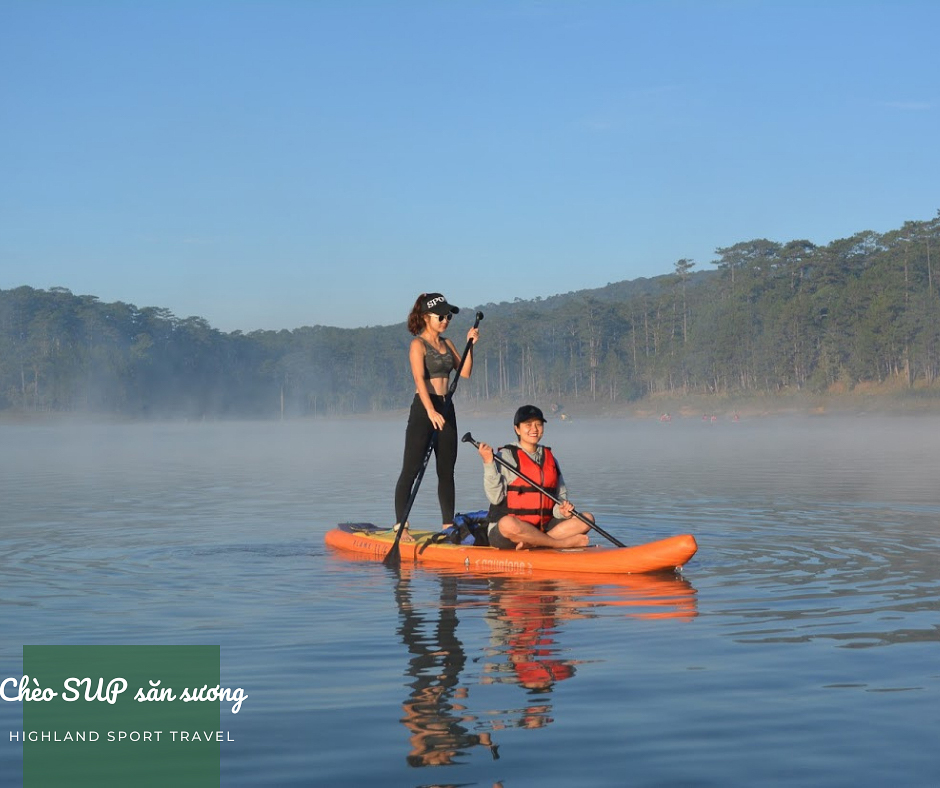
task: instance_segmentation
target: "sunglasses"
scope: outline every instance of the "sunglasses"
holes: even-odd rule
[[[439,322],[448,322],[451,320],[452,316],[451,314],[443,315],[444,316],[435,314],[435,316]]]

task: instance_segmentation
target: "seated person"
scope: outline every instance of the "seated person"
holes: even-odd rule
[[[517,410],[513,422],[518,441],[499,449],[499,455],[502,460],[534,481],[559,500],[558,504],[518,476],[494,461],[494,448],[481,442],[478,449],[484,464],[484,489],[490,503],[488,535],[491,547],[524,549],[532,547],[573,548],[587,546],[589,526],[572,515],[575,508],[568,500],[566,487],[559,467],[550,448],[539,444],[543,436],[545,419],[541,410],[533,405],[524,405]],[[584,517],[593,522],[593,516],[585,512]]]

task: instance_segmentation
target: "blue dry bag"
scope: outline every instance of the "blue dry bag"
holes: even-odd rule
[[[488,521],[488,510],[480,510],[475,512],[465,513],[456,513],[453,526],[444,529],[434,537],[434,541],[439,541],[457,544],[476,546],[489,546],[487,533]]]

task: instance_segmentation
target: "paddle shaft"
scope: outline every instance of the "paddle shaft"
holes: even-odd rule
[[[494,451],[493,459],[498,464],[514,474],[557,504],[561,505],[565,502],[544,488],[504,460]],[[618,547],[625,547],[627,546],[577,511],[573,510],[572,515],[606,538]],[[472,435],[468,432],[463,436],[462,441],[470,443],[478,448],[480,444],[473,439]]]
[[[434,429],[429,438],[421,466],[413,482],[410,493],[401,517],[392,547],[383,561],[386,565],[398,565],[401,559],[399,544],[404,527],[417,496],[418,491],[438,439],[438,430]],[[456,370],[456,374],[450,384],[444,398],[445,409],[449,405],[456,390],[464,364],[468,356],[472,352],[473,340],[468,340],[466,347]],[[478,311],[475,316],[473,328],[477,328],[484,315]]]

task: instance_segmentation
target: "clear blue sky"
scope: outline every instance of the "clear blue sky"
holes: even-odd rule
[[[402,322],[417,293],[436,289],[463,306],[532,298],[667,273],[684,256],[708,270],[716,248],[759,237],[826,243],[862,230],[883,231],[935,216],[940,206],[940,1],[777,1],[536,2],[525,0],[308,0],[126,0],[0,0],[0,288],[61,286],[106,300],[165,307],[181,318],[197,314],[224,331],[322,324],[348,327]]]

